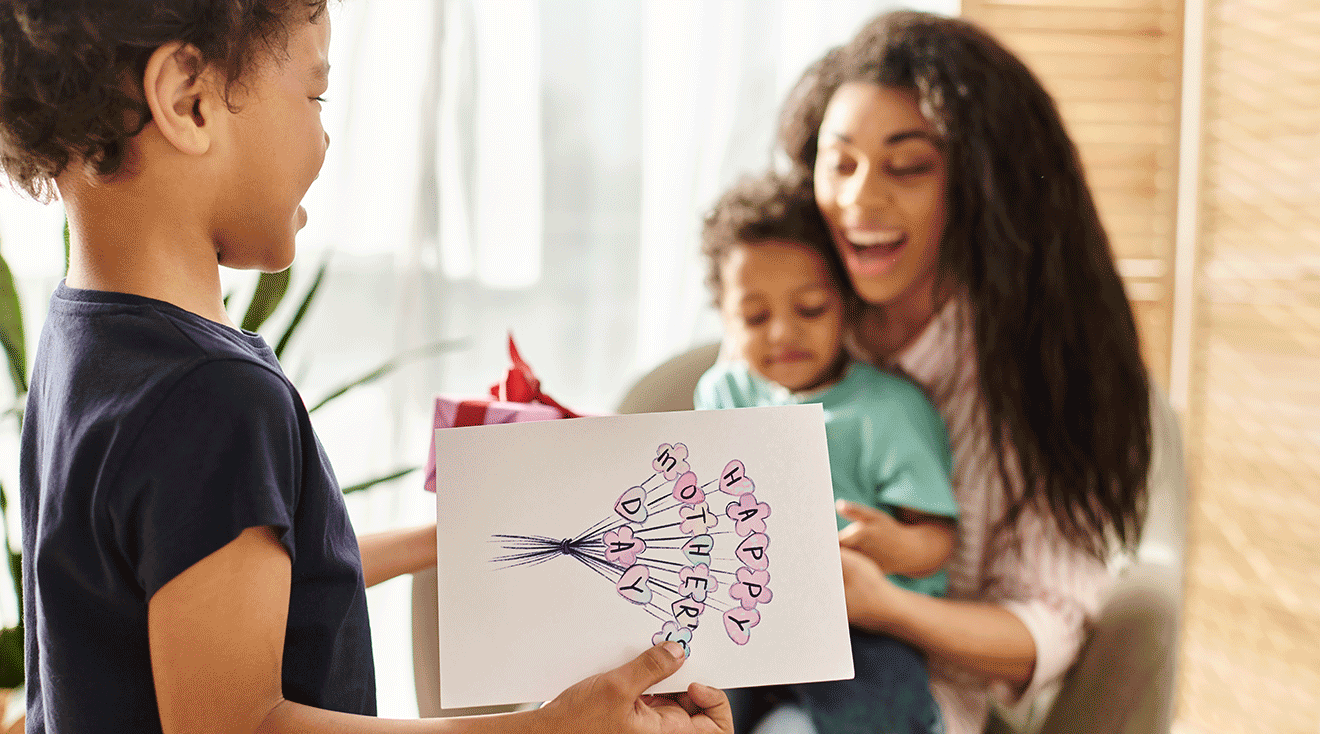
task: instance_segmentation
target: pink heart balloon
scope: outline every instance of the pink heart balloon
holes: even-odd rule
[[[753,609],[732,608],[723,615],[724,624],[727,634],[732,641],[739,645],[746,645],[749,641],[751,629],[759,624],[761,618],[759,612]]]
[[[649,585],[650,576],[649,567],[642,565],[632,565],[622,575],[616,585],[616,589],[620,595],[634,604],[645,605],[651,601],[653,593]]]
[[[705,493],[698,485],[697,477],[693,472],[689,471],[679,476],[675,483],[672,494],[675,500],[687,504],[695,505],[704,501]]]
[[[721,491],[736,496],[753,492],[755,488],[753,481],[747,477],[743,463],[736,459],[728,463],[721,474],[719,484]]]
[[[616,502],[615,509],[618,514],[630,522],[637,523],[643,523],[647,518],[649,513],[646,501],[646,490],[638,485],[624,492]]]
[[[767,568],[769,563],[768,552],[768,547],[770,540],[767,535],[760,533],[753,533],[745,538],[735,551],[735,555],[745,566],[755,570],[763,570]]]

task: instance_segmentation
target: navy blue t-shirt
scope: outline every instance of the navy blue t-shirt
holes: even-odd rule
[[[163,302],[130,295],[72,289],[61,284],[53,295],[36,358],[23,429],[20,471],[23,527],[28,732],[161,732],[149,657],[147,603],[160,587],[252,526],[272,526],[293,561],[283,660],[283,695],[289,700],[327,709],[364,714],[375,714],[374,670],[359,550],[338,485],[297,393],[262,337],[223,326]]]

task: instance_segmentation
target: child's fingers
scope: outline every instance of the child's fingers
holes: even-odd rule
[[[648,703],[652,708],[657,708],[661,706],[679,706],[690,717],[698,714],[702,711],[701,707],[694,703],[691,698],[687,693],[671,693],[652,696],[642,696],[643,701]],[[652,700],[647,702],[648,697]]]
[[[695,706],[699,708],[704,716],[714,725],[714,730],[724,734],[732,734],[733,728],[731,707],[726,694],[718,689],[695,682],[690,684],[687,690],[686,698]]]
[[[845,500],[838,500],[835,505],[836,513],[849,521],[863,523],[878,520],[887,517],[883,512],[875,508]]]
[[[838,533],[838,542],[842,547],[855,549],[864,543],[865,535],[865,525],[855,522],[848,525]]]
[[[683,663],[685,659],[683,649],[675,642],[665,642],[647,650],[633,660],[605,675],[614,679],[620,691],[629,699],[636,699],[642,695],[644,691],[674,673]]]

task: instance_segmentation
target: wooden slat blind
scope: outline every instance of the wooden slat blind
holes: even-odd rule
[[[1320,7],[1314,0],[1205,0],[1206,27],[1196,321],[1192,343],[1192,379],[1188,413],[1190,465],[1199,482],[1193,516],[1180,704],[1181,716],[1195,732],[1314,734],[1320,709],[1320,435]]]

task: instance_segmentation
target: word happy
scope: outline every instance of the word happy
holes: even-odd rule
[[[734,534],[742,539],[733,554],[744,565],[735,571],[726,594],[738,604],[723,611],[723,626],[728,637],[737,645],[746,645],[761,618],[758,607],[771,600],[766,519],[770,514],[770,504],[756,500],[754,483],[740,460],[729,461],[717,482],[717,490],[733,498],[718,515],[687,461],[688,451],[684,444],[660,444],[652,463],[653,471],[674,484],[667,498],[674,500],[681,520],[676,523],[686,539],[680,548],[685,564],[678,568],[677,600],[670,605],[671,618],[665,620],[652,640],[654,644],[667,640],[677,642],[690,654],[690,643],[712,595],[722,586],[713,569],[716,530],[722,517],[732,522]],[[616,513],[628,523],[604,534],[605,558],[625,567],[615,588],[620,595],[634,604],[648,605],[653,597],[650,567],[637,560],[646,549],[646,541],[637,534],[649,516],[648,507],[659,500],[648,501],[648,490],[641,485],[624,491],[615,504]]]

